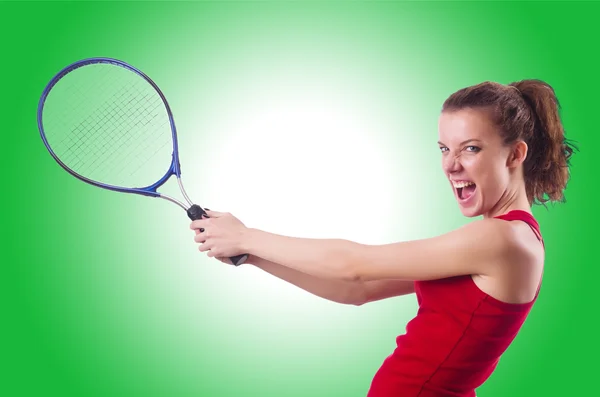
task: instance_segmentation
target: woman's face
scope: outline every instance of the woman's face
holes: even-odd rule
[[[503,143],[498,129],[488,118],[485,112],[479,110],[466,109],[458,111],[443,112],[439,119],[439,146],[442,153],[442,166],[445,174],[449,180],[461,211],[466,217],[473,217],[488,213],[494,208],[509,194],[511,148]]]

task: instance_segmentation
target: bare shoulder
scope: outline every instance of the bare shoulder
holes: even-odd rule
[[[483,249],[489,249],[495,252],[500,263],[519,261],[518,262],[531,260],[539,253],[537,237],[531,229],[525,222],[519,221],[509,221],[492,218],[488,218],[472,222],[456,230],[457,237],[466,238],[473,244]]]
[[[501,272],[505,272],[511,266],[520,266],[523,262],[534,263],[532,259],[536,257],[528,241],[536,235],[530,230],[529,235],[519,226],[515,226],[510,222],[493,218],[474,221],[452,231],[430,238],[379,245],[350,244],[346,256],[349,280],[365,281],[391,279],[418,281],[430,280],[465,275],[495,277]]]
[[[493,222],[495,228],[498,232],[498,237],[501,241],[504,254],[501,259],[504,262],[518,264],[519,266],[528,265],[534,266],[540,263],[539,258],[543,256],[544,251],[543,246],[529,224],[519,220],[509,221],[497,219],[488,219],[488,221]]]
[[[509,303],[523,303],[531,301],[535,295],[543,271],[544,255],[543,246],[529,225],[522,221],[508,221],[496,219],[488,219],[480,221],[480,227],[487,230],[492,230],[495,235],[494,241],[498,248],[498,255],[489,268],[489,273],[482,275],[474,275],[473,279],[479,288],[496,299]]]
[[[488,275],[495,272],[496,267],[507,262],[512,262],[526,254],[525,246],[519,237],[520,232],[507,221],[491,218],[487,218],[470,222],[465,225],[438,237],[439,241],[444,243],[448,252],[455,254],[462,252],[464,256],[462,260],[472,263],[471,274]]]

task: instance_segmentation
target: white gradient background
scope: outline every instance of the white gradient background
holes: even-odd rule
[[[419,215],[434,212],[421,194],[433,188],[451,195],[438,166],[436,119],[425,132],[420,112],[408,112],[412,99],[407,93],[418,91],[410,67],[398,68],[398,54],[375,45],[385,33],[371,25],[350,42],[346,36],[351,26],[329,24],[311,14],[304,19],[297,16],[259,30],[256,20],[235,20],[235,31],[246,32],[229,40],[221,38],[221,47],[189,59],[188,67],[182,66],[173,92],[167,94],[175,112],[179,132],[184,183],[190,196],[203,206],[233,213],[250,226],[288,235],[314,237],[338,237],[375,244],[435,233]],[[195,334],[215,334],[238,362],[251,364],[259,351],[261,365],[274,368],[308,364],[314,377],[330,368],[333,358],[352,360],[358,346],[380,340],[380,350],[366,349],[360,356],[372,354],[375,364],[390,352],[395,334],[416,311],[415,297],[405,297],[360,308],[346,307],[319,299],[251,267],[229,268],[196,252],[191,233],[169,214],[175,250],[182,249],[182,273],[166,269],[145,275],[150,289],[179,330],[178,346],[183,352],[197,344]],[[430,164],[433,172],[426,179],[414,164]],[[275,19],[264,16],[257,20],[268,24]],[[268,378],[269,370],[255,372]],[[319,359],[321,353],[333,357],[326,360]],[[154,314],[161,319],[165,314],[159,310]],[[386,319],[392,309],[395,320]],[[173,254],[168,250],[164,252],[166,259]],[[233,28],[224,23],[223,31]],[[199,308],[206,310],[200,317]]]

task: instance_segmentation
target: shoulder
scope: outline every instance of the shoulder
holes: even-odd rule
[[[482,291],[503,302],[520,304],[531,302],[535,297],[543,271],[544,263],[544,250],[543,246],[529,224],[519,220],[509,221],[497,219],[490,219],[476,226],[473,230],[477,229],[481,230],[486,229],[493,235],[495,254],[488,256],[488,262],[479,265],[481,271],[474,274],[474,281]]]
[[[454,245],[461,248],[465,253],[471,253],[473,260],[480,259],[479,263],[473,264],[479,268],[477,273],[488,273],[490,269],[499,264],[514,263],[521,263],[531,258],[531,245],[525,235],[524,229],[529,226],[521,222],[508,221],[495,218],[487,218],[471,222],[439,237],[446,240],[446,244]]]
[[[349,264],[349,278],[362,280],[397,279],[418,281],[444,278],[465,275],[478,275],[485,276],[498,275],[498,268],[504,272],[508,268],[505,264],[522,263],[529,251],[521,236],[525,234],[522,228],[512,226],[512,222],[493,218],[474,221],[444,234],[429,238],[374,246],[358,244],[351,245],[345,258]]]
[[[486,256],[489,261],[488,267],[493,267],[498,265],[517,264],[521,266],[529,263],[533,264],[536,262],[539,244],[534,233],[526,223],[519,221],[510,221],[494,218],[488,218],[472,222],[456,230],[456,237],[466,239],[473,249],[489,251]]]
[[[492,218],[485,218],[487,219],[475,220],[437,237],[440,239],[460,245],[468,245],[475,249],[482,248],[497,250],[501,252],[508,251],[517,243],[517,237],[514,228],[510,225],[508,221]]]

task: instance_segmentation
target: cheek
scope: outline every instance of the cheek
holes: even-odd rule
[[[507,182],[507,176],[498,160],[493,158],[474,157],[465,162],[464,166],[472,177],[477,180],[478,184],[485,188],[485,190],[492,190],[501,189]]]
[[[475,156],[466,156],[461,159],[463,168],[466,170],[468,175],[481,183],[485,180],[489,170],[489,167],[483,159],[479,157]]]
[[[489,161],[483,166],[482,164],[482,172],[481,176],[484,187],[483,192],[484,194],[490,196],[489,199],[496,199],[503,194],[509,182],[509,175],[501,161]]]

